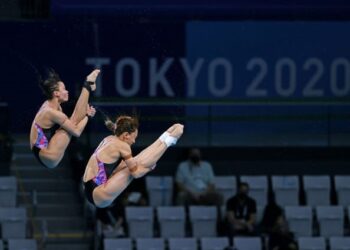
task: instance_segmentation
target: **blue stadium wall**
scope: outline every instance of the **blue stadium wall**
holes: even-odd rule
[[[148,132],[160,129],[171,122],[181,121],[185,123],[188,134],[204,137],[208,145],[268,146],[349,146],[350,129],[348,116],[350,88],[350,51],[348,47],[350,37],[348,32],[350,25],[348,21],[216,21],[165,20],[119,19],[109,16],[87,17],[71,17],[31,22],[0,22],[2,37],[0,43],[1,85],[0,102],[8,102],[11,115],[10,130],[15,133],[25,133],[29,130],[33,116],[44,99],[37,85],[37,69],[52,67],[60,74],[69,91],[71,100],[77,97],[84,78],[93,68],[98,67],[102,70],[98,90],[93,99],[93,103],[110,114],[130,112],[136,108],[144,122],[143,131]],[[102,131],[102,126],[95,125],[95,132]]]

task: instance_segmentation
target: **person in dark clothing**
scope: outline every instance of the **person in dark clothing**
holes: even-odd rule
[[[261,222],[263,232],[267,234],[269,239],[269,245],[268,250],[297,250],[297,245],[294,239],[294,235],[289,230],[287,222],[284,215],[283,210],[276,202],[273,195],[271,195],[268,204],[265,208],[263,216],[262,223]]]
[[[228,200],[226,204],[226,222],[228,234],[230,238],[237,235],[256,235],[256,204],[255,200],[248,196],[249,190],[249,186],[247,183],[241,182],[237,194]]]

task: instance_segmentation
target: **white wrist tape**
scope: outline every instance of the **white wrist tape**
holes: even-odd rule
[[[170,135],[167,131],[163,133],[159,138],[162,142],[164,142],[166,137],[170,136]]]
[[[175,145],[177,142],[177,138],[173,137],[169,135],[170,136],[166,137],[164,142],[167,146],[168,147]]]
[[[177,138],[176,138],[172,136],[169,136],[171,135],[167,132],[165,132],[158,138],[167,145],[167,147],[169,147],[175,145],[177,141]]]

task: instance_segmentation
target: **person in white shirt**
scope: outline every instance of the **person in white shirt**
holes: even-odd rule
[[[214,179],[214,173],[211,164],[207,161],[203,161],[201,158],[201,153],[200,149],[196,148],[191,148],[189,151],[188,159],[180,163],[177,169],[176,177],[177,191],[177,203],[180,205],[222,205],[223,197],[215,190]]]

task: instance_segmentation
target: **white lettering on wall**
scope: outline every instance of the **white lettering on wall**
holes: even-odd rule
[[[170,97],[172,97],[175,95],[172,89],[168,80],[166,79],[165,74],[169,68],[172,64],[174,60],[173,58],[167,58],[163,64],[158,68],[158,62],[156,58],[152,58],[150,59],[149,78],[149,88],[150,86],[149,95],[152,96],[157,96],[157,85],[160,85],[163,89],[166,95]]]
[[[216,97],[223,97],[229,95],[232,88],[232,82],[233,76],[231,63],[226,59],[224,58],[217,58],[213,60],[209,63],[208,70],[208,83],[209,91]],[[224,87],[220,89],[217,85],[217,79],[216,81],[217,72],[218,68],[222,68],[224,71],[224,81],[220,84],[222,85],[223,83]]]
[[[257,57],[248,58],[244,69],[237,72],[240,86],[235,89],[233,81],[234,71],[234,66],[228,58],[214,58],[209,60],[201,57],[189,60],[185,58],[167,58],[163,60],[153,57],[148,60],[148,64],[142,64],[137,59],[126,57],[116,62],[114,75],[116,79],[108,79],[108,83],[115,82],[115,87],[117,94],[123,97],[131,97],[146,94],[151,97],[162,96],[173,97],[177,94],[187,97],[231,97],[235,96],[251,98],[264,97],[280,97],[284,98],[295,97],[309,98],[316,97],[345,97],[350,95],[350,62],[348,58],[342,57],[327,60],[315,57],[310,57],[302,61],[287,57],[281,57],[274,60]],[[85,60],[87,65],[101,69],[101,76],[96,79],[98,87],[95,96],[102,96],[102,74],[109,64],[113,64],[111,59],[107,57],[89,57]],[[181,77],[175,79],[182,79],[181,84],[170,77],[174,75],[174,68],[180,70]],[[147,93],[140,93],[142,83],[142,89]],[[115,93],[108,93],[112,97]]]
[[[119,61],[116,65],[115,75],[116,77],[116,89],[118,93],[125,97],[130,97],[135,95],[138,93],[140,86],[140,66],[138,62],[135,59],[131,58],[123,58],[123,59]],[[125,86],[124,79],[124,72],[126,68],[130,68],[132,75],[131,86],[128,90]]]
[[[192,97],[196,96],[196,81],[199,73],[204,62],[204,59],[202,58],[197,59],[192,69],[191,68],[187,60],[188,59],[182,58],[181,57],[180,62],[185,73],[187,86],[187,97]]]

